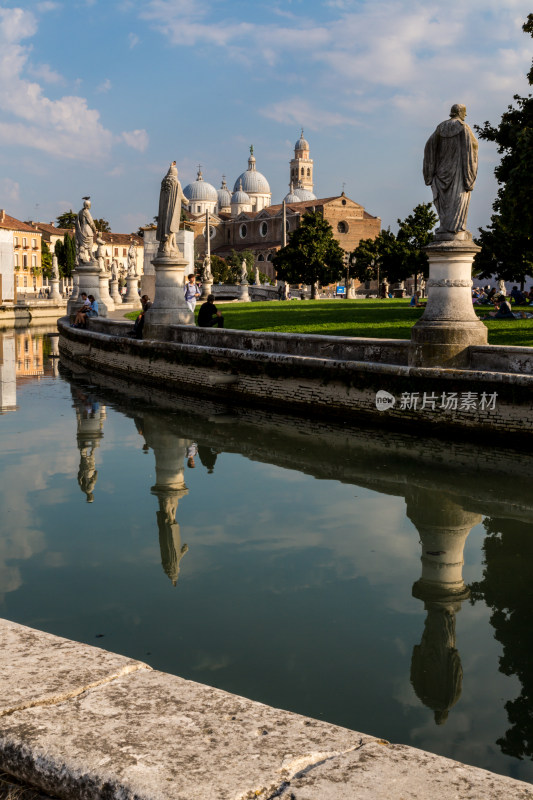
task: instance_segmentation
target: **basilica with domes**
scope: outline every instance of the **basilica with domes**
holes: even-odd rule
[[[299,226],[301,216],[310,211],[318,212],[331,224],[335,236],[347,255],[356,248],[360,239],[377,237],[381,226],[381,218],[368,214],[363,207],[343,194],[319,199],[314,192],[314,163],[310,156],[310,146],[302,130],[294,148],[294,155],[289,164],[289,191],[280,203],[272,205],[272,194],[268,180],[257,168],[253,145],[250,149],[247,169],[236,178],[231,192],[223,175],[219,190],[205,180],[199,166],[196,180],[184,187],[183,192],[187,202],[183,204],[187,217],[186,227],[194,232],[194,260],[200,263],[206,252],[209,234],[211,254],[225,258],[235,251],[248,251],[253,252],[256,266],[271,278],[275,277],[271,261],[276,252],[285,244],[290,233]]]

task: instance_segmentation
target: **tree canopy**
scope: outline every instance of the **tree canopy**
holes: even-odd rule
[[[494,172],[499,185],[490,225],[484,229],[480,229],[480,237],[476,240],[482,249],[475,257],[474,266],[481,278],[494,274],[505,280],[520,281],[523,287],[526,274],[533,274],[533,98],[531,94],[526,97],[514,96],[516,106],[510,105],[501,118],[499,125],[495,126],[486,121],[483,126],[476,126],[476,130],[481,139],[495,143],[502,158]],[[533,37],[533,14],[529,14],[522,29]],[[530,85],[533,85],[533,62],[527,77]]]
[[[42,273],[45,277],[50,278],[52,277],[52,255],[49,248],[47,243],[42,238],[41,249],[41,257]]]
[[[278,277],[289,283],[301,283],[313,286],[313,296],[315,296],[314,288],[316,283],[328,284],[338,280],[342,276],[344,269],[344,252],[334,236],[331,225],[325,221],[319,212],[309,212],[302,216],[300,226],[291,233],[288,244],[277,253],[273,259],[273,264],[277,272]]]
[[[58,259],[58,264],[60,275],[63,277],[71,277],[73,271],[76,263],[76,249],[74,237],[67,233],[64,236],[63,241],[57,239],[55,246],[55,253]]]
[[[57,227],[65,229],[74,227],[77,215],[71,208],[68,212],[64,212],[56,218]]]
[[[432,231],[438,219],[429,202],[416,206],[412,213],[403,220],[397,219],[399,227],[396,235],[388,229],[383,231],[374,239],[363,239],[351,255],[352,263],[351,274],[363,282],[377,279],[379,270],[379,276],[391,283],[401,282],[412,275],[428,277],[429,261],[423,250],[431,241],[433,237]]]
[[[103,218],[94,219],[95,226],[100,233],[111,232],[111,228],[109,222]]]

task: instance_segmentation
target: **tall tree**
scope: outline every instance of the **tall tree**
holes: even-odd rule
[[[279,278],[290,283],[303,283],[312,286],[312,297],[316,298],[316,283],[328,284],[338,280],[342,276],[344,269],[344,252],[335,238],[330,224],[324,220],[319,212],[311,212],[303,215],[299,226],[290,236],[289,243],[277,253],[273,260],[273,264],[277,272]]]
[[[49,248],[47,243],[42,238],[41,251],[41,257],[42,273],[45,277],[50,278],[52,277],[52,255]]]
[[[100,233],[111,232],[111,228],[109,222],[102,218],[94,219],[95,226]]]
[[[513,96],[517,106],[509,105],[498,126],[493,126],[487,120],[482,127],[476,125],[476,130],[481,139],[496,143],[502,158],[494,172],[499,185],[490,225],[485,229],[481,229],[478,242],[483,250],[475,256],[474,267],[482,279],[494,273],[501,279],[520,282],[523,289],[526,275],[533,274],[533,98],[530,93],[527,97]],[[524,32],[533,36],[533,14],[529,14],[523,26]],[[527,77],[529,84],[533,85],[533,62]]]
[[[73,271],[76,263],[76,250],[74,237],[67,233],[64,236],[63,241],[57,239],[55,246],[55,253],[58,259],[59,270],[61,277],[71,277]]]
[[[57,227],[67,229],[74,227],[77,215],[71,208],[68,212],[64,212],[56,218]]]

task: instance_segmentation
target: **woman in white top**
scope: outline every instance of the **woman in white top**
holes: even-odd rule
[[[188,275],[188,282],[185,287],[185,300],[190,310],[194,312],[197,300],[200,295],[198,288],[195,283],[194,278],[194,274],[192,273]]]

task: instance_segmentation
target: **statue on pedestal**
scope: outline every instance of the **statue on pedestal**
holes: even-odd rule
[[[105,260],[105,243],[100,234],[98,232],[96,240],[97,245],[96,256],[96,260],[98,261],[99,269],[101,273],[106,273]]]
[[[132,241],[128,250],[128,276],[137,276],[137,255],[135,246]]]
[[[52,257],[52,277],[55,281],[59,279],[59,275],[58,260],[56,255],[54,254]]]
[[[240,279],[241,283],[248,283],[248,277],[247,264],[246,259],[243,259],[241,265],[241,274]]]
[[[255,278],[254,276],[255,283],[256,285],[260,285],[260,280],[259,267],[257,266],[255,266]]]
[[[450,119],[440,123],[425,145],[423,171],[425,183],[431,186],[433,194],[433,201],[439,217],[440,225],[436,232],[436,236],[454,234],[465,233],[470,196],[477,176],[478,162],[478,143],[471,129],[464,121],[466,114],[466,107],[461,104],[454,104],[450,112]]]
[[[205,282],[212,282],[213,278],[211,268],[211,261],[210,256],[206,254],[203,261],[202,270],[202,280],[205,284]]]
[[[93,259],[93,246],[94,236],[97,236],[97,230],[90,211],[91,203],[89,197],[83,197],[83,207],[78,214],[75,223],[75,234],[77,257],[77,264],[81,263],[90,263]]]
[[[161,185],[156,236],[159,243],[157,256],[167,256],[173,254],[177,249],[175,233],[179,230],[182,202],[188,202],[183,192],[178,177],[178,172],[175,161],[173,160],[166,175],[163,179]]]
[[[118,280],[118,264],[117,259],[113,258],[111,266],[111,272],[112,280]]]

